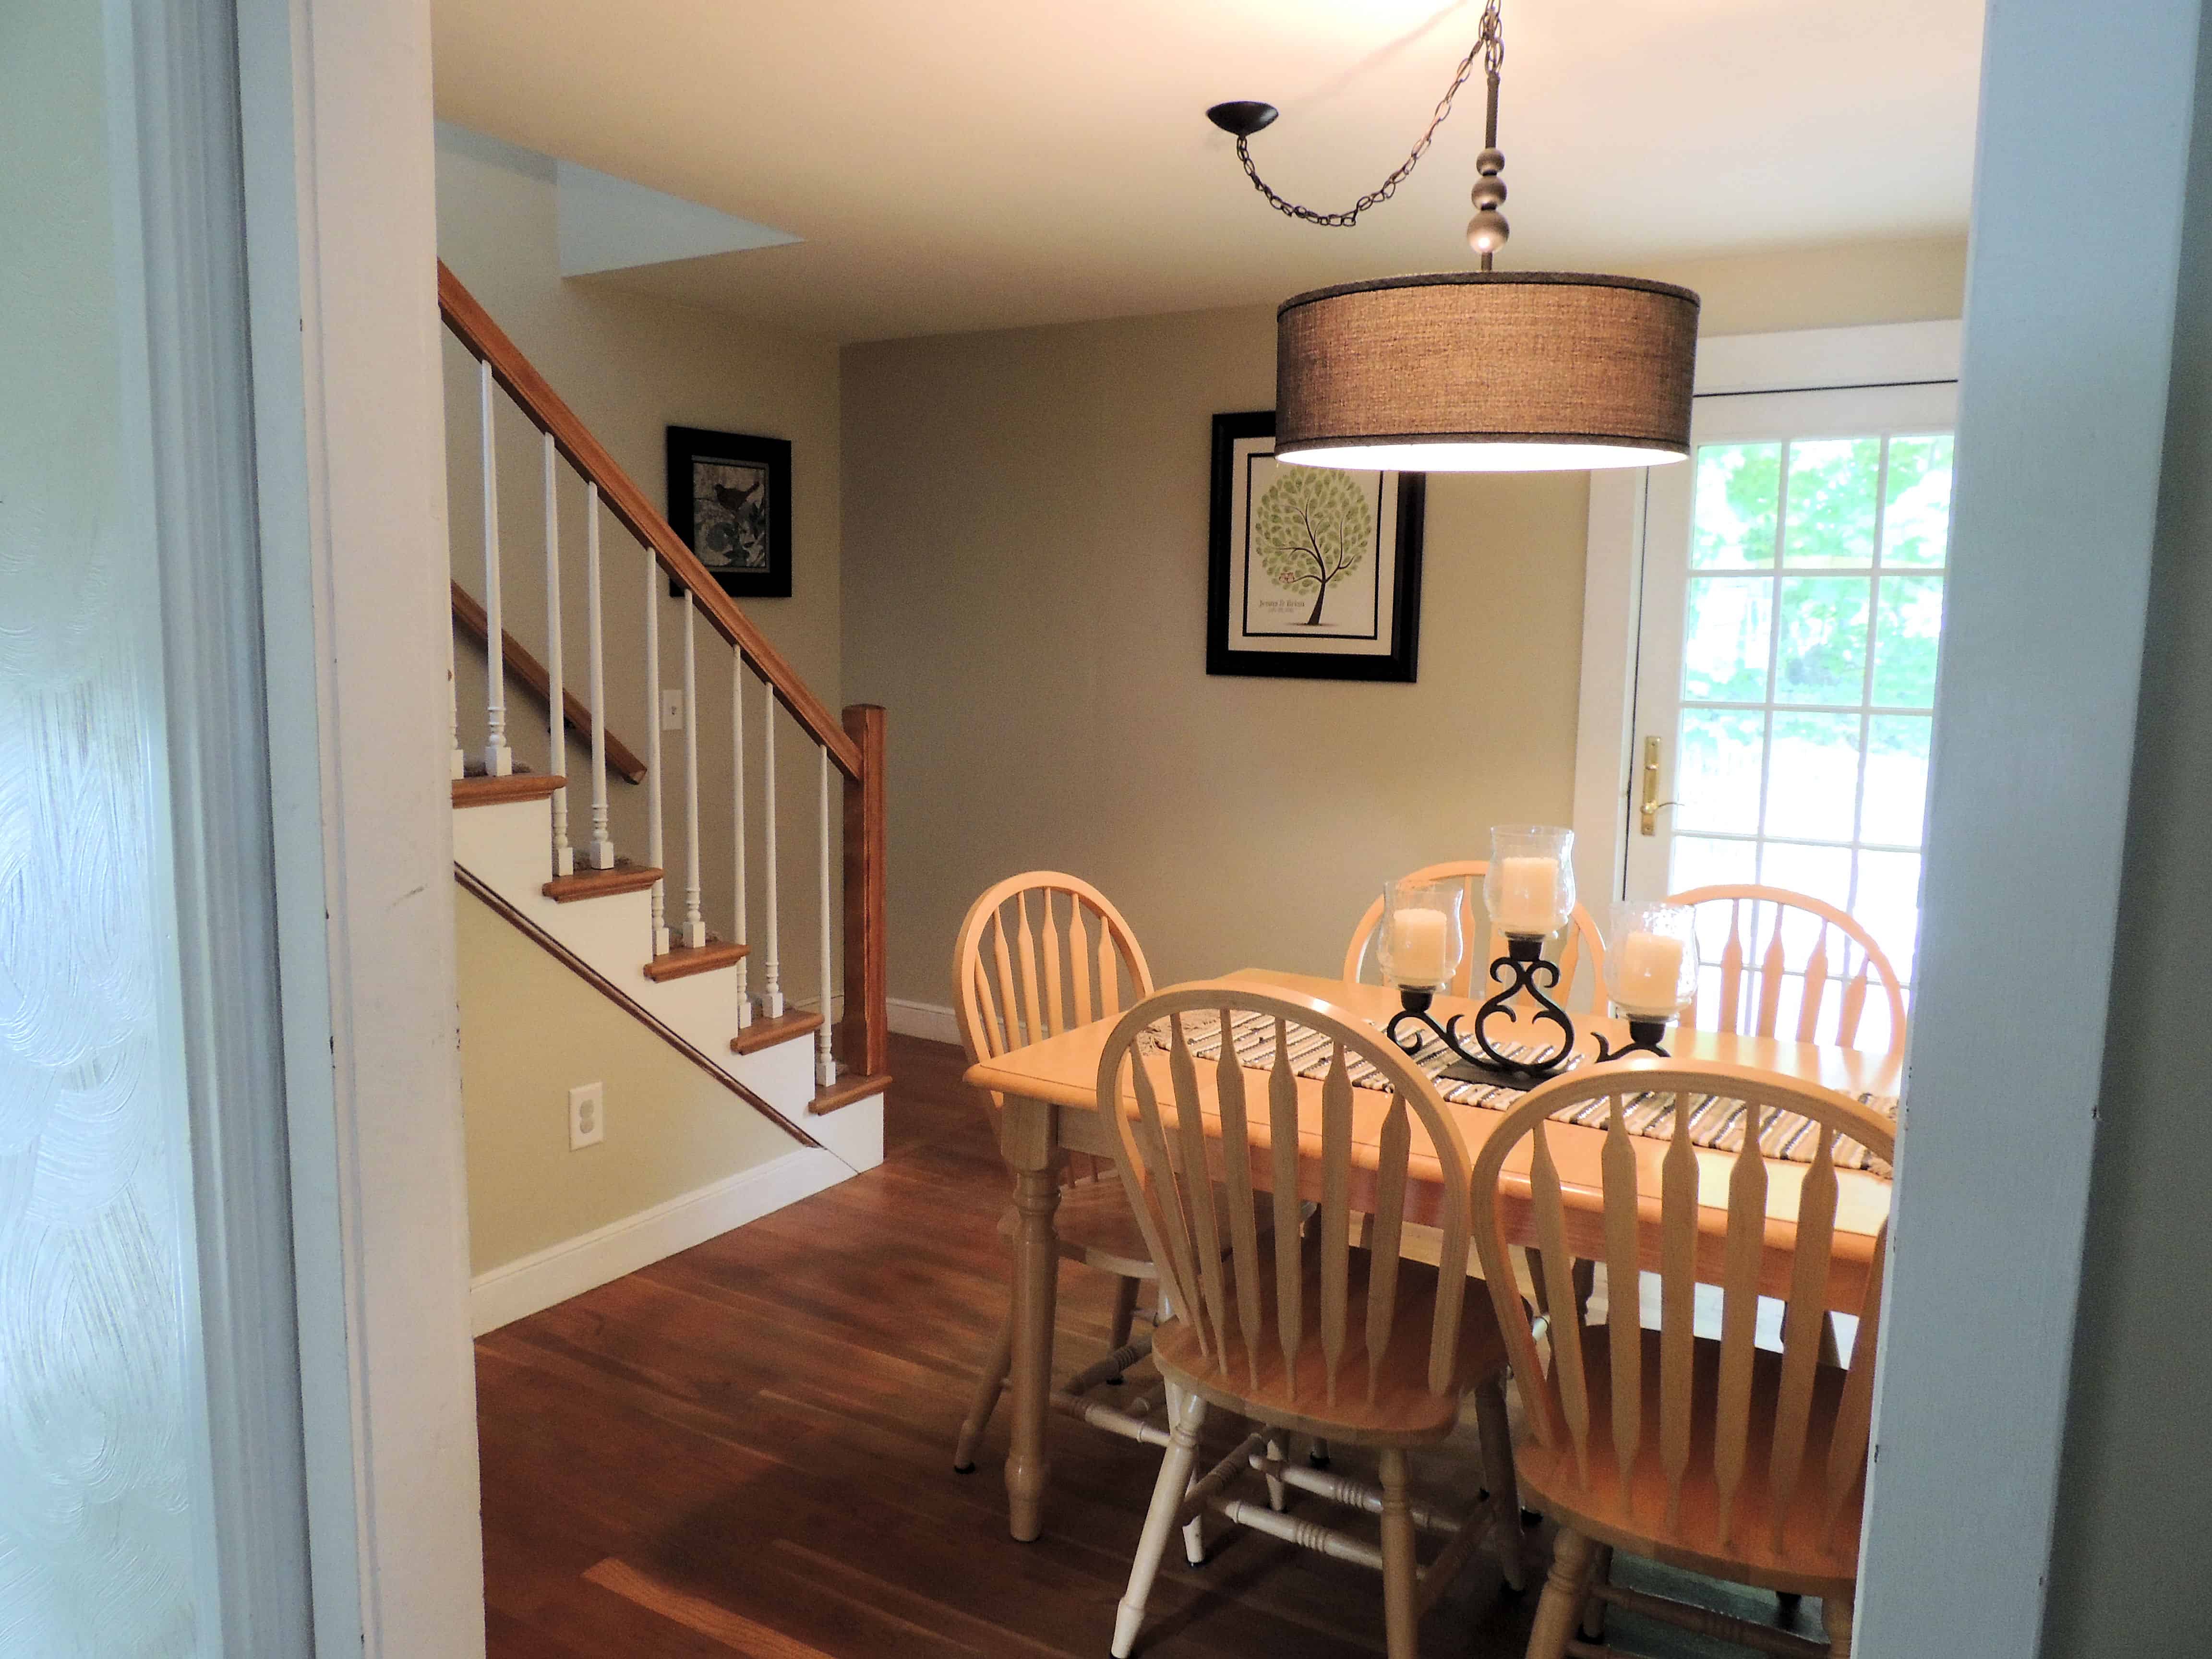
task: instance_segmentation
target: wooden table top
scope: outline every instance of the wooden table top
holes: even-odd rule
[[[1851,1095],[1894,1096],[1899,1090],[1899,1062],[1889,1054],[1713,1031],[1676,1031],[1669,1045],[1676,1057],[1754,1066]],[[1096,1116],[1097,1066],[1115,1020],[1102,1020],[976,1063],[965,1074],[969,1084],[1012,1097],[1041,1102]],[[1259,988],[1284,988],[1320,999],[1379,1027],[1399,1008],[1397,993],[1389,988],[1268,970],[1246,969],[1225,978]],[[1836,1253],[1863,1260],[1888,1212],[1892,1183],[1870,1171],[1839,1170]],[[1588,1212],[1602,1210],[1600,1161],[1605,1135],[1595,1128],[1554,1123],[1547,1135],[1568,1203]],[[1769,1158],[1769,1245],[1783,1245],[1793,1236],[1798,1195],[1808,1165]],[[1698,1150],[1700,1205],[1713,1212],[1711,1225],[1723,1222],[1733,1153]],[[1370,1160],[1388,1104],[1387,1095],[1355,1091],[1354,1160]],[[1480,1106],[1446,1103],[1474,1157],[1504,1113]],[[1635,1139],[1641,1186],[1657,1193],[1665,1141],[1640,1136]],[[1419,1186],[1440,1182],[1440,1168],[1417,1138],[1407,1216],[1414,1219]],[[1577,1019],[1578,1043],[1587,1044],[1592,1030],[1617,1042],[1627,1036],[1625,1021]],[[1455,1012],[1472,1016],[1478,1003],[1440,996],[1433,1010],[1441,1021]],[[1508,1176],[1526,1170],[1527,1142],[1507,1162]],[[1318,1083],[1300,1079],[1301,1093],[1312,1092],[1316,1107],[1310,1121],[1318,1123]],[[1149,1055],[1164,1083],[1165,1055]]]

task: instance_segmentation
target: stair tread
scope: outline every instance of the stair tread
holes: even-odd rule
[[[562,902],[641,890],[650,887],[663,878],[665,872],[658,867],[638,865],[619,858],[614,866],[606,870],[580,869],[572,875],[547,881],[542,890],[545,896]]]
[[[841,1075],[837,1082],[818,1091],[808,1105],[809,1115],[826,1115],[858,1101],[884,1092],[893,1081],[889,1074],[868,1075],[847,1073]]]
[[[822,1022],[818,1012],[793,1009],[778,1018],[760,1018],[742,1030],[731,1042],[731,1050],[740,1054],[750,1053],[817,1030]]]
[[[477,774],[452,781],[452,804],[456,807],[469,807],[545,799],[566,786],[566,777],[556,775],[540,775],[520,771],[501,777]]]
[[[648,979],[660,982],[733,965],[748,956],[747,945],[722,941],[709,934],[707,943],[696,948],[678,945],[652,959],[643,969]]]

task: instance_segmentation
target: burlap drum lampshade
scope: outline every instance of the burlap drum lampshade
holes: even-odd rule
[[[1414,471],[1576,470],[1667,463],[1687,455],[1699,299],[1675,285],[1621,276],[1551,272],[1462,271],[1340,285],[1298,295],[1279,307],[1276,456],[1305,465]]]

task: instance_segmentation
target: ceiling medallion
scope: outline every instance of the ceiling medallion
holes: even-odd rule
[[[1278,118],[1274,106],[1246,100],[1215,105],[1206,115],[1233,137],[1245,173],[1268,203],[1287,216],[1323,228],[1351,228],[1363,212],[1389,199],[1418,165],[1480,60],[1488,85],[1485,147],[1477,158],[1467,241],[1480,259],[1477,270],[1334,285],[1293,296],[1279,307],[1276,455],[1285,462],[1364,470],[1516,471],[1643,466],[1687,456],[1699,298],[1680,286],[1620,276],[1493,270],[1493,256],[1508,241],[1503,155],[1497,146],[1502,40],[1498,0],[1489,0],[1477,38],[1407,161],[1346,210],[1326,214],[1286,201],[1264,182],[1250,156],[1249,139]]]

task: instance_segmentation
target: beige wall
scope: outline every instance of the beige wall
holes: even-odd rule
[[[840,489],[837,353],[834,343],[748,325],[726,315],[558,276],[555,187],[550,161],[460,129],[441,125],[437,153],[440,255],[656,505],[665,506],[665,428],[675,423],[781,438],[793,441],[793,597],[744,602],[745,611],[829,706],[840,707]],[[541,457],[538,435],[501,397],[499,432],[502,578],[508,632],[542,658],[545,635]],[[733,885],[730,853],[730,650],[703,623],[698,627],[703,912],[711,929],[731,937]],[[610,729],[642,756],[649,736],[643,635],[647,586],[643,552],[608,518],[602,527]],[[814,995],[815,753],[784,715],[778,735],[785,867],[784,982],[803,999]],[[453,571],[470,592],[483,594],[480,468],[474,363],[449,335],[445,343]],[[562,469],[566,680],[584,694],[583,491]],[[548,764],[544,713],[518,685],[509,687],[509,729],[519,761],[537,770]],[[665,861],[681,902],[681,734],[666,733]],[[611,786],[613,838],[623,855],[646,859],[645,791],[616,780]],[[456,662],[464,747],[483,742],[483,656],[465,643]],[[662,688],[681,688],[681,611],[661,582],[654,590],[660,608]],[[760,684],[746,676],[753,834],[758,837]],[[566,763],[575,816],[583,817],[588,756],[573,744]],[[764,875],[756,842],[750,906],[757,927]]]
[[[458,893],[456,925],[471,1273],[479,1274],[795,1151],[798,1144],[562,964],[473,896]],[[568,1138],[568,1091],[596,1081],[605,1084],[605,1138],[601,1143],[571,1152]]]
[[[1483,854],[1493,822],[1567,820],[1571,805],[1587,498],[1582,475],[1433,478],[1429,498],[1419,684],[1400,685],[1211,678],[1203,670],[1210,416],[1273,404],[1273,311],[1244,309],[849,346],[843,355],[845,664],[848,695],[889,707],[892,995],[946,1004],[950,943],[968,902],[989,881],[1026,866],[1058,866],[1093,878],[1125,908],[1163,981],[1256,964],[1333,970],[1353,922],[1383,878],[1425,860]],[[1958,313],[1963,240],[1699,261],[1649,272],[1700,286],[1709,333],[1954,317]]]

